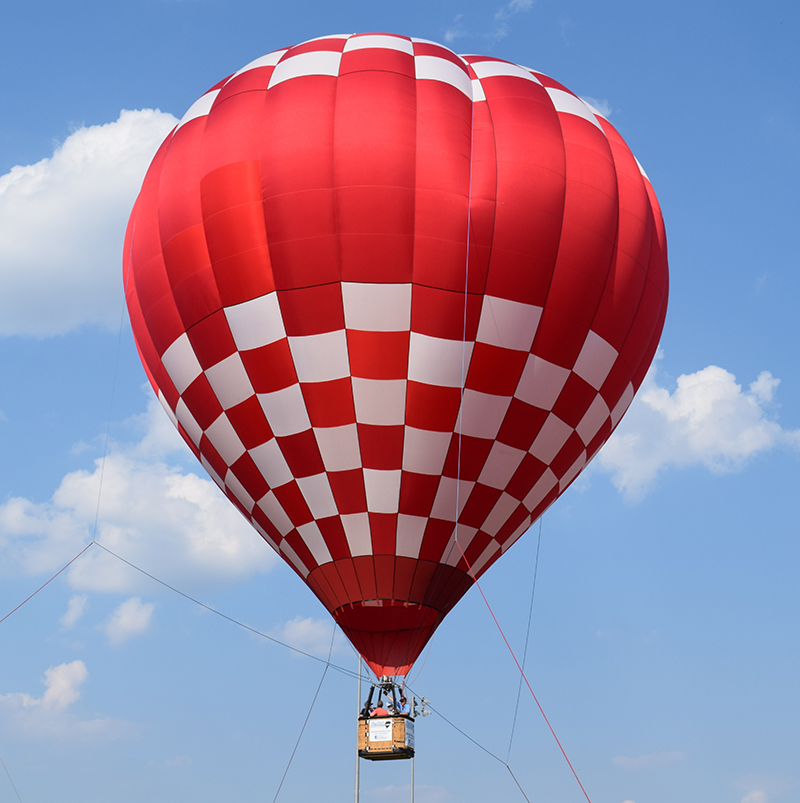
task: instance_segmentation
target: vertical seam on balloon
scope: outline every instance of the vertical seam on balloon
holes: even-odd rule
[[[471,107],[470,128],[470,149],[467,209],[467,222],[465,258],[464,300],[462,338],[462,355],[459,416],[457,420],[458,428],[458,444],[456,478],[456,498],[454,516],[454,547],[458,542],[458,526],[460,515],[460,494],[463,424],[465,389],[467,369],[466,362],[466,350],[469,282],[469,270],[472,190],[474,135],[475,101],[473,96]]]
[[[544,93],[551,108],[555,114],[561,136],[560,139],[564,161],[564,169],[563,182],[564,192],[560,217],[561,225],[558,235],[558,244],[555,255],[546,293],[542,302],[542,320],[544,317],[547,301],[552,285],[559,259],[558,259],[562,241],[564,220],[568,186],[567,177],[568,172],[567,153],[561,121],[561,117],[556,109],[552,99],[545,89],[543,85],[541,89]],[[538,326],[530,350],[529,354],[535,354],[535,347],[540,337],[541,326]],[[534,75],[533,71],[529,70],[527,71]]]
[[[340,75],[342,59],[340,59],[335,82],[333,104],[333,112],[331,126],[331,151],[332,199],[336,252],[339,281],[339,291],[341,296],[343,278],[338,224],[337,203],[336,158],[336,124]],[[355,410],[355,400],[352,373],[350,371],[347,378],[350,386],[350,394],[353,401],[355,422],[355,433],[361,465],[359,467],[364,496],[366,502],[366,484],[364,476],[364,469],[358,427],[358,422]],[[366,597],[350,547],[350,543],[345,539],[353,566],[353,572],[363,602]],[[344,322],[345,338],[348,357],[348,366],[350,365],[349,344],[347,337],[347,322],[345,318]],[[373,554],[372,571],[377,597],[377,579]],[[369,520],[369,510],[367,505],[366,515],[370,536],[370,546],[372,549],[371,538],[371,526]],[[347,42],[354,35],[350,34],[343,46],[343,52]],[[344,300],[342,295],[342,304],[344,309]]]
[[[462,365],[460,389],[461,397],[457,421],[458,433],[456,492],[453,533],[453,541],[446,556],[442,554],[437,562],[437,568],[435,572],[435,582],[430,585],[420,604],[420,611],[416,626],[410,629],[413,634],[419,633],[424,612],[439,586],[448,559],[457,545],[460,496],[461,450],[461,431],[463,416],[463,404],[466,375],[466,344],[469,279],[469,242],[471,227],[471,204],[473,167],[472,163],[474,142],[474,113],[475,107],[473,98],[470,113],[470,149],[467,206],[467,220],[464,295],[464,310],[462,334]],[[442,612],[434,608],[439,615],[438,620],[431,626],[431,636],[443,618]],[[412,652],[412,636],[408,641],[404,663]],[[469,64],[462,59],[469,72]],[[452,571],[458,571],[458,567],[452,566]]]

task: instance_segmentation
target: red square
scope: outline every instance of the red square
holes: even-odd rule
[[[227,416],[245,448],[251,449],[266,442],[272,438],[273,434],[264,414],[263,410],[256,396],[251,396],[243,402],[227,410]]]
[[[294,477],[304,477],[322,474],[325,470],[318,446],[312,430],[307,430],[293,435],[277,438],[281,451]]]
[[[468,388],[489,394],[505,396],[512,396],[516,389],[525,366],[528,354],[524,352],[501,348],[483,343],[475,342],[465,384]]]
[[[296,482],[291,481],[273,490],[275,496],[283,508],[295,528],[313,520],[313,517],[308,507]]]
[[[301,389],[310,421],[313,427],[334,427],[356,423],[351,382],[348,377],[327,382],[311,383],[301,383]]]
[[[255,502],[262,498],[269,490],[269,486],[251,457],[246,451],[231,467],[232,472]]]
[[[283,389],[297,383],[297,377],[287,339],[281,339],[268,345],[255,349],[241,351],[240,355],[246,371],[256,393],[268,393]]]
[[[367,510],[363,473],[360,468],[347,471],[335,472],[329,472],[327,476],[331,486],[338,511],[340,515],[362,513]]]
[[[401,478],[401,488],[399,502],[399,512],[403,514],[425,517],[430,515],[438,488],[440,477],[435,475],[424,475],[403,471]]]
[[[534,407],[516,398],[512,399],[496,439],[504,444],[526,451],[529,449],[542,427],[549,414],[548,411]]]
[[[442,474],[447,477],[456,478],[467,481],[476,481],[482,470],[494,442],[493,440],[472,437],[463,435],[459,437],[455,432],[452,438]]]
[[[357,377],[386,380],[406,378],[408,373],[409,341],[409,332],[369,332],[354,330],[347,330],[348,351],[351,375]]]
[[[412,381],[408,381],[407,385],[406,408],[406,425],[420,429],[438,431],[452,431],[456,424],[461,400],[461,389],[430,385]]]
[[[200,427],[205,430],[216,420],[223,411],[221,406],[208,381],[204,374],[200,374],[189,386],[182,395],[184,402]]]
[[[404,426],[383,426],[358,424],[358,435],[363,468],[386,470],[401,469],[403,456]]]
[[[233,354],[237,350],[224,311],[220,310],[200,321],[188,330],[187,334],[193,350],[201,366],[205,370]]]
[[[335,283],[289,290],[278,290],[278,297],[287,336],[304,336],[345,329],[340,283]]]
[[[467,341],[474,340],[477,332],[483,295],[445,290],[414,283],[412,294],[411,330],[429,336],[461,341],[466,337]],[[465,306],[466,308],[466,331],[465,328]]]

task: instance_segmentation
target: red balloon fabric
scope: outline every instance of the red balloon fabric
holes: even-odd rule
[[[168,415],[215,482],[263,537],[302,577],[378,675],[405,675],[449,609],[577,477],[620,422],[654,356],[666,313],[668,278],[664,223],[651,184],[615,128],[594,109],[548,76],[493,57],[457,55],[441,45],[394,34],[329,36],[268,54],[217,84],[194,104],[157,152],[132,212],[124,248],[124,278],[133,331],[146,371]]]

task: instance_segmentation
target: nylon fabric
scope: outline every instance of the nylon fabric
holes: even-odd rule
[[[262,57],[218,84],[199,100],[157,151],[131,215],[124,252],[129,312],[140,357],[166,412],[215,482],[262,536],[308,584],[377,674],[405,674],[446,615],[477,578],[503,554],[577,477],[619,423],[654,356],[666,312],[668,281],[664,223],[651,184],[613,126],[560,84],[537,72],[485,56],[458,56],[443,46],[385,33],[321,38]],[[463,556],[453,548],[456,525]]]

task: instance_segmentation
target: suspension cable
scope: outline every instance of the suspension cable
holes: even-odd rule
[[[522,662],[522,668],[524,671],[528,651],[534,600],[538,570],[542,530],[543,517],[539,518],[539,527],[535,561],[527,627]],[[507,754],[507,761],[510,756],[521,697],[522,685],[522,675],[520,675],[518,689]]]

